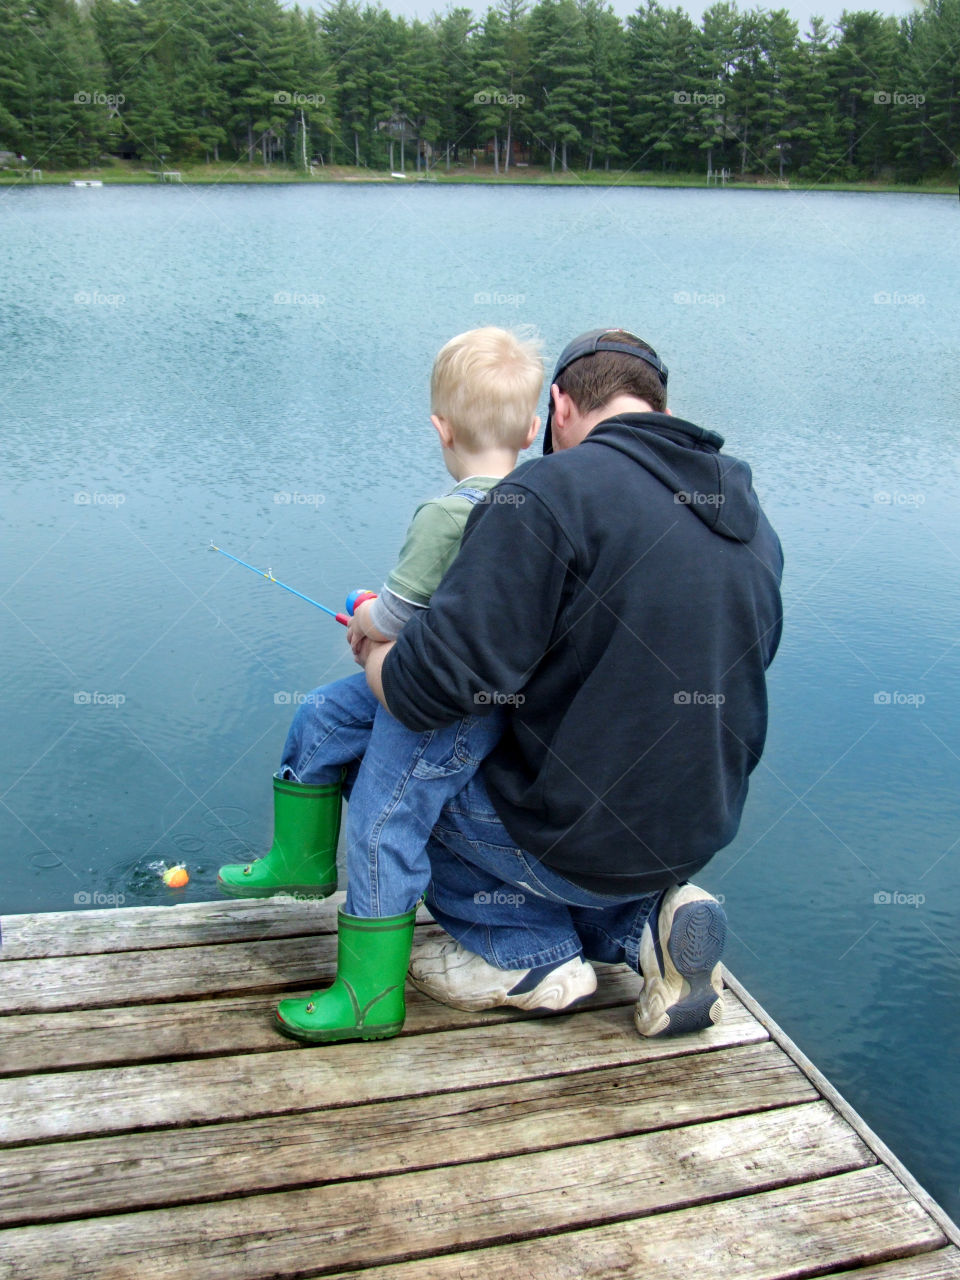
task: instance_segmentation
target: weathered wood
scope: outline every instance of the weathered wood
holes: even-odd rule
[[[567,1280],[700,1280],[779,1280],[783,1277],[818,1275],[824,1267],[847,1268],[876,1259],[895,1258],[938,1246],[944,1239],[934,1223],[882,1165],[795,1186],[682,1210],[652,1219],[645,1217],[597,1228],[390,1266],[376,1266],[358,1273],[362,1280]],[[316,1259],[303,1280],[326,1275],[331,1280],[357,1280],[358,1272],[331,1274],[323,1259]],[[861,1280],[861,1271],[852,1271],[848,1280]],[[893,1269],[888,1280],[899,1280],[900,1273]]]
[[[135,1005],[44,1014],[8,1015],[0,1019],[0,1075],[61,1070],[72,1067],[112,1066],[140,1062],[252,1052],[295,1050],[299,1045],[275,1031],[272,1016],[279,996],[305,996],[333,980],[333,960],[319,968],[315,982],[304,988],[285,989],[282,993],[221,997],[170,1004]],[[408,984],[405,1035],[461,1027],[495,1024],[544,1015],[499,1009],[477,1012],[457,1011],[437,1003]],[[597,966],[598,989],[577,1008],[604,1008],[634,1002],[641,987],[638,976],[623,966]]]
[[[174,1204],[477,1160],[600,1140],[817,1100],[816,1091],[780,1049],[769,1042],[645,1063],[637,1072],[610,1068],[558,1078],[289,1116],[0,1150],[0,1224],[28,1223]],[[216,1169],[215,1184],[205,1178],[209,1169]]]
[[[834,1272],[827,1276],[823,1276],[820,1280],[960,1280],[960,1251],[953,1246],[933,1252],[921,1254],[908,1258],[900,1258],[895,1261],[841,1273]]]
[[[11,1230],[0,1235],[0,1262],[9,1266],[12,1280],[75,1280],[132,1265],[139,1280],[159,1280],[202,1275],[203,1280],[257,1280],[264,1276],[299,1276],[309,1269],[353,1266],[554,1231],[653,1212],[827,1176],[873,1164],[873,1156],[826,1102],[814,1103],[590,1145],[588,1160],[578,1146],[496,1160],[316,1188],[178,1208],[176,1214],[154,1211]]]
[[[223,899],[216,902],[183,903],[167,907],[155,906],[16,914],[0,916],[0,961],[199,945],[248,938],[252,939],[332,932],[336,930],[336,907],[332,898],[318,903],[290,899],[244,901]],[[342,904],[345,894],[339,893],[335,898]]]
[[[129,951],[16,961],[0,968],[0,1014],[43,1012],[187,999],[213,994],[246,993],[256,990],[283,990],[317,983],[318,975],[330,973],[336,957],[336,935],[325,934],[270,940],[250,940],[201,946]],[[434,925],[417,926],[418,942],[445,934]]]
[[[891,1149],[870,1127],[808,1057],[733,976],[727,973],[728,984],[775,1040],[800,1067],[818,1090],[824,1096],[901,1183],[907,1191],[934,1219],[952,1244],[960,1246],[960,1228],[917,1180]]]
[[[636,1034],[630,1006],[504,1023],[494,1035],[484,1026],[377,1042],[314,1047],[294,1054],[273,1052],[246,1054],[211,1059],[15,1077],[0,1081],[0,1143],[14,1143],[288,1113],[519,1080],[543,1078],[618,1064],[633,1064],[768,1038],[765,1030],[728,994],[722,1024],[691,1036],[646,1040]]]
[[[285,898],[245,901],[222,898],[216,901],[178,904],[170,907],[137,907],[8,915],[0,917],[0,961],[200,945],[336,932],[336,909],[345,902],[345,893],[340,891],[321,902],[308,902]],[[430,923],[431,917],[424,908],[419,908],[418,923]]]

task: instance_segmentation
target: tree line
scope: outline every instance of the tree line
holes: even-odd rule
[[[229,161],[309,167],[333,163],[395,169],[487,165],[501,173],[520,163],[563,169],[749,173],[811,181],[940,176],[957,163],[960,132],[960,0],[929,0],[900,20],[871,11],[845,12],[834,27],[815,17],[803,35],[786,10],[740,9],[730,0],[716,0],[697,25],[684,10],[649,0],[623,21],[601,0],[497,0],[482,16],[454,7],[426,22],[396,17],[377,4],[335,0],[320,11],[261,0],[0,0],[0,147],[38,168],[88,167],[104,156],[127,156],[160,168],[177,161]]]

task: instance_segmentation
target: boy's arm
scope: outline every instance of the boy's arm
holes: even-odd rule
[[[348,629],[348,639],[356,657],[361,636],[380,643],[395,640],[411,618],[428,607],[433,592],[458,550],[461,536],[461,526],[441,504],[429,501],[418,508],[408,529],[398,561],[376,599],[365,602],[357,607]]]

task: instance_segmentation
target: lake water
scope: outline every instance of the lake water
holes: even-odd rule
[[[568,338],[588,327],[618,323],[644,334],[669,364],[674,410],[725,435],[729,451],[752,462],[757,487],[786,547],[786,635],[771,674],[772,729],[737,841],[712,862],[701,880],[725,898],[733,932],[727,963],[953,1214],[960,1212],[960,889],[960,466],[959,208],[949,197],[775,192],[345,186],[341,187],[18,189],[0,191],[0,403],[3,415],[2,740],[0,747],[0,911],[62,910],[121,898],[128,905],[215,897],[216,866],[264,851],[270,828],[270,780],[296,697],[320,682],[352,672],[341,629],[324,615],[208,551],[210,539],[334,607],[352,587],[380,584],[415,503],[447,485],[428,419],[428,373],[434,352],[453,333],[484,323],[536,325],[551,361]],[[155,864],[186,860],[192,873],[186,891],[163,889]]]

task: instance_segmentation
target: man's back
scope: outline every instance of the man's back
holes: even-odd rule
[[[688,878],[735,835],[751,772],[763,747],[767,714],[764,672],[780,640],[782,551],[752,491],[748,467],[717,451],[719,438],[679,419],[647,412],[601,423],[579,447],[522,466],[497,490],[498,501],[477,510],[468,528],[460,556],[434,597],[432,618],[405,637],[385,674],[388,703],[406,724],[419,728],[465,712],[482,695],[509,705],[508,731],[484,768],[490,798],[513,840],[566,878],[602,894],[640,894]],[[416,680],[408,685],[403,673],[407,657]]]

